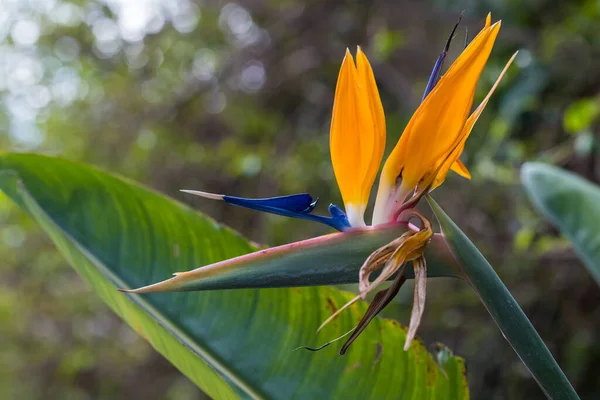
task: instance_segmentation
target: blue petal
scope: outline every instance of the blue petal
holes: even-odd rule
[[[333,218],[346,218],[347,220],[347,217],[345,213],[341,208],[336,205],[332,204],[330,204],[328,209],[330,214]]]
[[[310,214],[317,204],[318,199],[313,201],[312,197],[308,194],[298,194],[293,195],[261,199],[252,199],[229,196],[222,197],[226,203],[251,209],[294,218],[306,219],[325,224],[338,230],[343,231],[351,228],[346,215],[339,207],[332,205],[328,206],[331,217]]]
[[[223,200],[227,203],[253,209],[280,209],[295,212],[309,212],[313,210],[318,200],[313,201],[312,196],[305,193],[301,194],[260,199],[251,199],[229,196],[223,196]]]
[[[461,21],[463,15],[461,12],[459,19],[455,25],[447,41],[444,49],[437,59],[435,63],[423,96],[422,101],[424,101],[428,94],[433,90],[439,79],[443,65],[453,37]]]

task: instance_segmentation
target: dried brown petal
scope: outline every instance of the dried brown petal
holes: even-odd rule
[[[426,283],[427,275],[425,258],[422,256],[413,261],[413,265],[415,278],[414,297],[412,310],[404,350],[408,350],[415,336],[421,321],[425,306],[426,296]]]
[[[397,272],[403,270],[408,262],[422,256],[424,250],[426,246],[430,241],[433,234],[431,223],[427,218],[421,215],[418,211],[412,209],[406,211],[401,217],[406,221],[416,217],[420,222],[420,229],[417,231],[409,231],[405,233],[399,238],[377,250],[367,259],[361,268],[359,274],[359,289],[360,295],[363,299],[371,290],[375,289],[378,285],[387,280]],[[371,273],[382,268],[378,277],[372,282],[369,280]],[[385,263],[382,263],[386,256],[389,257]],[[391,247],[394,250],[390,253]]]
[[[396,295],[407,278],[403,275],[398,275],[394,280],[390,287],[377,293],[364,315],[348,340],[344,344],[338,354],[343,355],[356,338],[361,334],[375,316],[389,304],[389,303]]]

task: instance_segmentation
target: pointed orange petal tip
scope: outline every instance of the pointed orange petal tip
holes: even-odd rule
[[[384,148],[385,140],[385,119],[381,102],[371,67],[361,48],[357,46],[356,59],[347,48],[338,77],[334,101],[330,134],[330,150],[334,173],[343,199],[347,214],[352,226],[364,226],[364,214],[372,184],[375,179]]]
[[[462,177],[470,180],[471,179],[471,175],[469,171],[462,161],[460,159],[456,159],[453,164],[452,163],[451,170],[452,170]]]
[[[475,123],[485,108],[492,95],[499,85],[503,77],[514,60],[518,52],[516,52],[509,60],[484,99],[481,103],[469,117],[466,122],[457,144],[457,146],[448,157],[446,161],[441,166],[431,186],[430,191],[443,183],[448,172],[448,166],[453,165],[449,168],[468,179],[471,178],[470,174],[466,167],[461,163],[459,158],[464,148],[464,144],[471,132]]]
[[[386,161],[380,182],[374,216],[374,224],[385,222],[394,216],[392,210],[404,202],[406,195],[421,182],[433,178],[444,159],[453,154],[462,132],[471,109],[478,81],[488,59],[501,25],[500,21],[492,24],[490,12],[486,18],[485,26],[441,77],[435,88],[419,107],[409,122],[398,143]],[[451,162],[446,168],[444,174],[451,167]],[[400,177],[401,183],[397,185]]]

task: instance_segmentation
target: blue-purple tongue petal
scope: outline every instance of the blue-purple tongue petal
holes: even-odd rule
[[[453,37],[461,21],[463,14],[461,13],[458,20],[453,29],[447,41],[444,49],[438,57],[432,71],[425,90],[423,96],[422,101],[424,101],[428,94],[433,90],[439,79],[443,65]]]
[[[183,192],[211,199],[222,200],[229,204],[260,211],[295,218],[306,219],[325,224],[339,231],[343,231],[347,230],[351,227],[346,215],[343,210],[333,204],[329,206],[330,217],[310,214],[317,204],[318,199],[315,200],[307,193],[276,197],[259,199],[254,199],[215,194],[205,192],[190,190],[182,190]]]
[[[336,205],[332,204],[330,204],[328,208],[330,215],[334,218],[346,218],[347,220],[347,217],[345,213],[341,208]]]
[[[317,204],[318,199],[313,201],[312,196],[305,193],[285,196],[261,199],[251,199],[229,196],[223,196],[223,200],[229,204],[289,217],[310,220],[328,225],[339,231],[343,231],[350,228],[350,224],[345,213],[338,207],[334,205],[330,205],[329,209],[331,217],[310,214]]]
[[[240,206],[248,208],[261,210],[276,209],[285,210],[291,212],[309,212],[313,210],[317,203],[318,199],[313,201],[312,196],[306,193],[300,194],[260,199],[250,199],[224,195],[223,199],[226,203]]]

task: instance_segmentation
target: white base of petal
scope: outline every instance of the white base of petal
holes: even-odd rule
[[[349,223],[350,223],[351,227],[365,227],[367,226],[364,219],[364,215],[366,207],[366,205],[361,205],[345,204],[345,208]]]
[[[373,226],[393,222],[395,214],[400,210],[406,198],[413,189],[412,188],[408,189],[402,186],[396,187],[380,183],[378,190],[374,211],[372,223]]]

